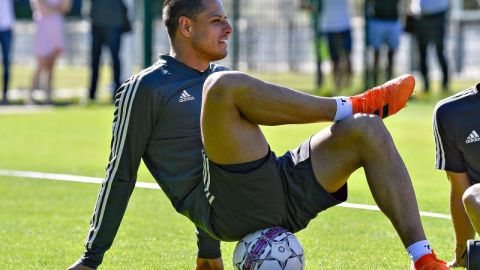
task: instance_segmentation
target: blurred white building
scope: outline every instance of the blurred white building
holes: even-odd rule
[[[310,22],[310,14],[299,9],[298,0],[240,0],[240,16],[237,29],[234,30],[234,35],[238,35],[238,67],[242,70],[250,70],[268,72],[286,71],[305,72],[314,72],[315,68],[314,58],[313,33]],[[452,7],[450,15],[450,24],[447,41],[447,54],[453,76],[480,77],[480,54],[477,49],[480,42],[480,4],[473,0],[452,0]],[[60,60],[60,65],[88,65],[90,41],[88,17],[69,20],[67,24],[67,50]],[[34,27],[30,20],[17,20],[15,27],[15,35],[12,59],[14,64],[25,65],[31,65],[35,61],[32,48]],[[354,68],[357,73],[364,69],[364,37],[363,0],[351,0],[353,17],[353,52]],[[137,8],[132,11],[132,17],[136,18],[134,25],[134,32],[127,35],[127,41],[123,43],[123,57],[128,66],[136,65],[141,66],[143,57],[141,8]],[[402,38],[395,69],[398,74],[409,71],[415,66],[412,60],[412,40],[408,34],[404,34]],[[162,23],[158,17],[154,23],[154,53],[169,53],[169,44]],[[223,0],[227,13],[231,13],[232,4],[234,0]],[[438,68],[432,52],[430,61],[434,74]],[[231,54],[221,63],[231,67],[232,58]],[[327,60],[323,66],[325,72],[329,72],[329,65]],[[103,53],[104,61],[109,61],[108,53]],[[128,4],[134,4],[134,0],[128,0]],[[235,48],[230,43],[230,52]]]

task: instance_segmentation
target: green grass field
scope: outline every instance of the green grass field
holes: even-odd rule
[[[0,269],[63,269],[80,257],[98,191],[99,185],[0,176]],[[71,174],[102,177],[108,158],[113,106],[94,105],[85,107],[77,106],[55,108],[41,112],[21,114],[0,114],[0,170],[20,170]],[[408,269],[409,260],[399,239],[389,221],[380,212],[336,207],[320,214],[307,228],[297,234],[306,252],[306,269],[312,270],[317,269]],[[193,269],[196,250],[194,227],[187,219],[176,213],[161,191],[136,188],[134,192],[127,211],[113,246],[106,255],[102,269]],[[434,146],[431,128],[431,117],[434,101],[412,101],[407,109],[385,121],[411,174],[421,210],[449,214],[449,185],[443,172],[434,171]],[[296,146],[325,125],[312,124],[264,128],[273,150],[279,154]],[[428,238],[439,256],[448,259],[452,258],[454,246],[453,231],[450,220],[424,217],[423,221]],[[363,171],[357,171],[349,181],[349,203],[374,204],[366,183]],[[226,269],[231,269],[231,257],[235,243],[222,243],[222,251]],[[137,181],[155,182],[142,164]]]

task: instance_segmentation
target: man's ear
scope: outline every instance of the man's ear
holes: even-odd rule
[[[178,25],[179,30],[184,36],[189,37],[191,36],[192,32],[192,20],[187,17],[183,16],[182,15],[179,19],[179,27]]]

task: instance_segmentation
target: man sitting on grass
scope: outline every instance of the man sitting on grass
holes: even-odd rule
[[[138,166],[142,159],[177,211],[191,220],[198,227],[198,248],[197,269],[223,269],[219,241],[237,241],[247,234],[262,228],[281,226],[293,232],[301,231],[319,212],[347,200],[347,178],[357,169],[363,167],[366,173],[369,186],[378,205],[391,221],[412,258],[412,269],[448,269],[443,261],[437,260],[424,234],[413,188],[406,167],[381,119],[397,112],[404,107],[414,88],[414,77],[406,75],[354,97],[323,98],[310,95],[259,80],[243,73],[229,71],[210,62],[224,58],[227,53],[227,41],[232,31],[220,0],[168,0],[164,2],[163,17],[171,42],[170,55],[161,55],[157,63],[127,80],[117,91],[116,97],[110,160],[105,178],[98,197],[83,255],[70,269],[83,269],[96,268],[102,261],[105,252],[112,244],[134,188]],[[277,125],[321,122],[333,121],[337,122],[309,138],[298,147],[278,157],[271,151],[259,125]]]

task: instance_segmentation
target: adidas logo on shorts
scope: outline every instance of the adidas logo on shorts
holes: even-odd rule
[[[196,100],[194,99],[196,98],[192,96],[185,90],[184,89],[179,99],[179,102],[182,103],[188,101]]]
[[[466,144],[475,143],[473,142],[478,142],[480,141],[480,137],[476,131],[474,129],[467,138],[466,140]]]

